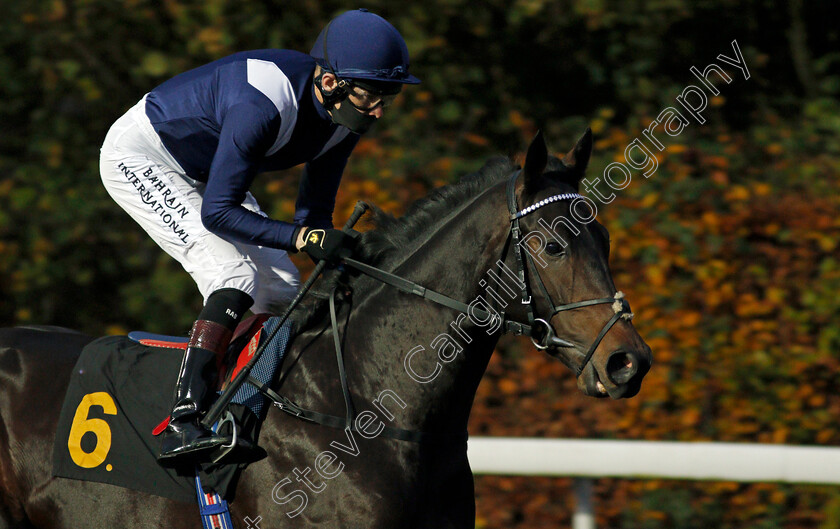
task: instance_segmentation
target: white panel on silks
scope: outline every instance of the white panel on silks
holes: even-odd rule
[[[274,62],[257,59],[247,59],[247,73],[248,83],[267,97],[274,105],[280,115],[281,123],[277,138],[272,146],[268,151],[267,155],[273,154],[289,141],[296,123],[298,106],[294,91],[289,80],[283,71]]]

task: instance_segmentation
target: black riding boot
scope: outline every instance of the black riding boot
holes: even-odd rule
[[[207,382],[204,377],[205,371],[211,371],[217,354],[226,349],[231,337],[231,331],[220,324],[199,319],[194,324],[189,344],[184,355],[175,391],[174,402],[169,424],[163,435],[158,460],[164,460],[184,456],[197,456],[204,452],[232,442],[230,436],[220,436],[199,424],[200,414],[207,391]]]

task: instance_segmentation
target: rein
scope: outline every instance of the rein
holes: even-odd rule
[[[550,352],[550,347],[576,347],[573,343],[559,338],[549,321],[558,312],[596,305],[610,303],[615,313],[605,324],[587,351],[582,362],[575,370],[579,377],[604,337],[619,319],[630,320],[633,315],[623,293],[617,291],[613,297],[606,297],[555,305],[537,270],[531,255],[522,248],[522,235],[520,219],[547,205],[558,201],[581,198],[578,193],[569,193],[552,196],[522,210],[518,210],[514,186],[521,170],[511,175],[506,188],[507,202],[510,215],[510,229],[503,254],[502,261],[506,258],[509,248],[514,248],[517,265],[517,278],[521,286],[521,304],[527,307],[527,323],[509,319],[502,313],[504,333],[529,336],[537,349],[546,351],[549,355],[557,357],[556,353]],[[336,314],[334,288],[329,297],[330,315],[337,363],[346,413],[344,417],[325,414],[302,408],[286,397],[280,395],[267,386],[249,377],[248,381],[271,400],[281,410],[298,418],[333,428],[355,430],[354,422],[356,415],[347,382]],[[491,317],[489,313],[404,278],[345,256],[341,261],[343,265],[406,293],[414,295],[468,315],[473,314],[483,319]],[[453,434],[400,429],[384,426],[379,435],[395,439],[414,442],[450,443],[467,441],[467,432]],[[529,279],[532,274],[540,293],[553,310],[546,319],[536,317],[536,306]]]
[[[263,383],[249,376],[248,381],[267,397],[282,411],[298,418],[325,426],[352,431],[356,431],[355,424],[356,413],[349,390],[347,381],[335,307],[335,297],[337,287],[331,291],[329,301],[331,323],[339,375],[346,412],[344,417],[325,414],[300,407],[288,398],[279,394]],[[394,439],[418,443],[448,444],[461,443],[466,443],[468,436],[466,430],[460,433],[439,432],[426,432],[390,427],[383,424],[380,432],[376,437],[382,436]]]
[[[575,344],[559,338],[549,322],[552,317],[559,312],[600,304],[611,303],[615,314],[604,326],[588,349],[583,361],[576,371],[580,375],[605,335],[619,319],[631,320],[633,315],[623,293],[617,291],[613,297],[598,298],[559,305],[554,304],[536,268],[531,255],[522,248],[520,219],[549,204],[562,200],[581,198],[580,194],[570,193],[555,195],[519,211],[515,193],[515,184],[521,170],[513,173],[508,181],[506,192],[511,224],[502,259],[506,257],[510,247],[516,248],[517,278],[521,286],[521,304],[527,307],[527,323],[509,319],[503,314],[503,326],[505,334],[526,335],[530,337],[536,348],[547,351],[551,356],[557,356],[548,351],[549,347],[575,347]],[[394,287],[403,292],[415,295],[468,315],[470,310],[477,316],[483,319],[489,318],[490,314],[480,309],[470,308],[467,304],[396,275],[350,258],[343,258],[343,264],[379,281]],[[552,308],[552,313],[545,319],[535,317],[536,310],[534,297],[531,292],[529,275],[533,275],[540,292]],[[539,326],[543,328],[543,332],[538,331]]]

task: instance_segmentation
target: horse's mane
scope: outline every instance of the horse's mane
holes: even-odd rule
[[[402,217],[396,217],[372,205],[372,216],[366,222],[373,224],[373,229],[363,232],[354,258],[371,265],[387,269],[390,263],[414,248],[418,243],[426,240],[425,235],[438,229],[439,224],[454,211],[471,201],[475,196],[509,177],[518,167],[509,157],[499,155],[489,158],[480,169],[463,177],[456,183],[434,189],[427,195],[413,202]],[[299,324],[298,329],[307,328],[326,307],[325,300],[338,281],[340,274],[328,273],[317,282],[310,295],[314,299],[302,305],[293,318]],[[548,171],[563,171],[565,167],[557,158],[549,157]]]
[[[373,206],[373,215],[369,222],[373,223],[374,229],[363,233],[358,257],[366,263],[376,266],[386,265],[392,257],[404,254],[407,248],[412,248],[420,241],[426,240],[424,235],[437,229],[439,223],[454,211],[483,191],[509,177],[518,167],[510,158],[503,156],[493,156],[479,170],[462,178],[459,182],[434,189],[426,196],[415,201],[402,217],[398,218]],[[548,161],[547,173],[561,173],[567,169],[558,158],[550,156]]]
[[[398,218],[375,207],[372,208],[373,215],[368,222],[373,223],[374,229],[364,232],[361,239],[358,257],[365,262],[375,266],[384,265],[394,257],[404,254],[406,249],[414,247],[418,241],[426,240],[424,235],[436,230],[440,222],[479,193],[496,184],[508,176],[516,167],[509,158],[502,156],[492,157],[477,171],[461,178],[459,182],[434,189],[427,195],[413,202],[402,217]]]

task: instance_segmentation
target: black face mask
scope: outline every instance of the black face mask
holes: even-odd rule
[[[332,121],[336,124],[344,126],[353,132],[359,134],[365,133],[377,120],[376,116],[369,114],[363,113],[354,108],[345,98],[345,101],[341,104],[339,108],[334,107],[330,110]]]
[[[367,113],[362,113],[355,108],[347,100],[348,94],[346,88],[340,87],[328,92],[323,89],[321,85],[323,73],[314,79],[314,83],[322,98],[324,108],[330,113],[332,122],[338,125],[346,127],[353,132],[359,134],[365,133],[372,125],[376,121],[376,117]],[[343,103],[340,108],[336,108],[337,103]]]

